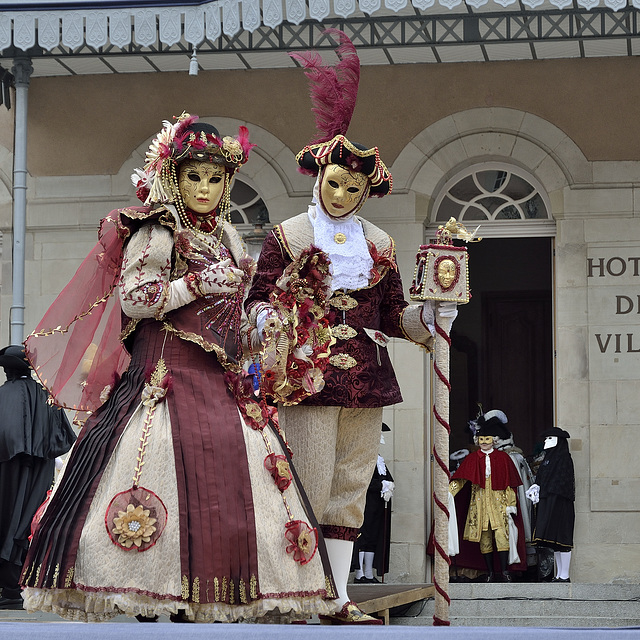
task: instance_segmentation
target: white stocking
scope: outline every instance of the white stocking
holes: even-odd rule
[[[359,559],[359,567],[356,571],[355,573],[355,577],[356,579],[360,579],[364,576],[363,567],[364,552],[360,551],[358,555]]]
[[[557,573],[556,577],[565,580],[569,578],[569,572],[571,556],[571,551],[567,552],[555,552],[554,554],[557,566]]]
[[[325,543],[333,575],[336,588],[338,592],[338,597],[335,603],[340,607],[350,600],[347,591],[347,584],[350,571],[350,566],[354,543],[350,541],[334,539],[325,539]]]
[[[373,578],[373,568],[374,552],[364,552],[364,563],[363,567],[364,571],[364,576],[367,578]]]

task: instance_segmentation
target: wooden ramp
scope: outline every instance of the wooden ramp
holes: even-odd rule
[[[348,584],[348,591],[349,597],[358,604],[364,612],[383,619],[385,625],[389,625],[389,610],[395,607],[410,604],[425,599],[434,597],[434,586],[430,584],[382,584]]]

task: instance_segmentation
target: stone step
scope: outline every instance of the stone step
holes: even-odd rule
[[[503,615],[511,617],[528,617],[532,616],[553,617],[615,617],[640,619],[640,606],[639,602],[619,601],[609,601],[603,602],[575,600],[540,600],[536,599],[526,600],[464,600],[453,598],[450,607],[451,615],[471,617],[499,617]]]
[[[449,593],[451,597],[459,599],[470,599],[475,598],[484,599],[507,598],[519,598],[536,599],[557,598],[582,600],[613,601],[640,601],[640,584],[614,584],[538,583],[449,583]]]
[[[452,626],[465,626],[476,627],[480,626],[495,627],[527,627],[550,628],[607,628],[638,627],[638,619],[623,619],[608,617],[567,617],[551,618],[542,616],[536,617],[486,617],[480,618],[451,616],[450,621]]]
[[[607,628],[640,627],[640,585],[621,584],[495,583],[451,583],[449,587],[449,594],[452,600],[449,615],[452,626],[497,626],[562,628],[581,627]],[[404,625],[430,625],[433,617],[435,602],[431,599],[421,604],[417,603],[404,612],[403,617],[392,617],[391,624]]]

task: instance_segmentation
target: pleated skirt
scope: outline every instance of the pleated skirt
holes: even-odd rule
[[[22,576],[26,610],[52,611],[73,620],[102,621],[119,614],[151,616],[183,612],[188,619],[205,622],[255,619],[269,614],[300,619],[314,613],[330,613],[335,609],[331,575],[321,541],[319,551],[306,563],[294,560],[284,525],[294,519],[313,525],[314,518],[297,483],[281,492],[263,463],[268,452],[285,455],[283,443],[272,429],[256,430],[247,427],[224,380],[224,370],[212,354],[163,330],[161,322],[143,321],[135,331],[131,364],[107,401],[85,424],[33,539]],[[118,534],[117,517],[127,516],[125,504],[132,494],[137,496],[144,529],[153,534],[133,544]],[[149,400],[150,378],[161,357],[168,371],[160,401]]]

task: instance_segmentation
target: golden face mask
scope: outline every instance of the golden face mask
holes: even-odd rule
[[[207,214],[213,211],[218,205],[223,195],[225,184],[225,166],[194,160],[189,160],[179,165],[178,186],[186,208],[198,214]]]
[[[320,196],[322,205],[327,214],[335,218],[341,218],[353,212],[366,194],[368,179],[364,174],[349,170],[339,165],[333,164],[327,166],[324,171],[320,189]]]
[[[493,447],[493,436],[478,436],[478,444],[482,450],[487,450]]]
[[[456,276],[456,265],[451,259],[444,259],[438,265],[438,271],[437,275],[439,283],[444,290],[448,289],[454,281]]]

